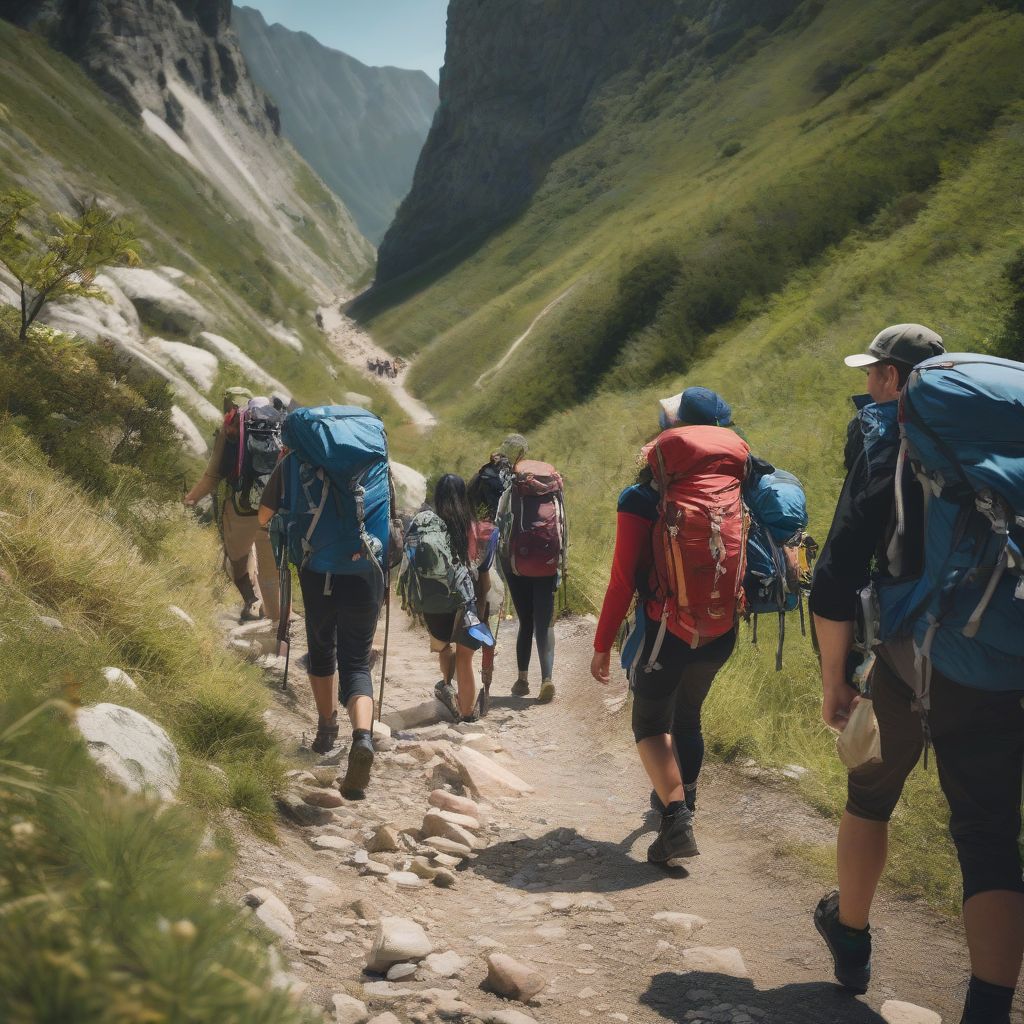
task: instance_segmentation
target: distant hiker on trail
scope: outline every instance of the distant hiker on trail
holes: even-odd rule
[[[518,677],[511,690],[514,696],[526,696],[530,693],[529,668],[532,650],[536,646],[541,678],[538,702],[550,703],[556,695],[553,674],[555,651],[554,623],[556,594],[565,577],[568,545],[568,530],[563,498],[563,482],[559,473],[548,463],[523,459],[528,444],[520,435],[510,435],[499,450],[512,468],[511,477],[504,491],[497,513],[501,539],[500,549],[502,574],[518,618],[518,630],[516,648]]]
[[[405,559],[399,582],[399,594],[407,608],[423,618],[431,638],[431,650],[438,654],[443,678],[435,685],[435,694],[457,721],[477,721],[477,690],[473,662],[475,651],[494,640],[480,616],[483,599],[490,587],[490,572],[495,556],[497,534],[492,524],[477,521],[470,506],[465,481],[459,476],[447,474],[438,479],[433,496],[433,509],[422,510],[413,519],[405,536]],[[454,676],[457,692],[450,685]]]
[[[961,1024],[1007,1024],[1024,952],[1024,886],[1020,848],[1022,772],[1024,748],[1024,583],[1008,552],[1024,545],[1024,453],[1024,365],[986,356],[945,354],[941,338],[924,326],[903,323],[880,332],[864,353],[846,358],[847,365],[866,370],[869,396],[862,400],[847,450],[848,472],[813,581],[811,607],[820,652],[824,722],[839,731],[849,773],[848,799],[838,836],[838,890],[821,899],[813,918],[833,957],[836,980],[851,992],[864,993],[871,974],[870,908],[887,858],[888,822],[919,755],[933,745],[963,879],[964,919],[972,971]],[[862,696],[852,682],[850,655],[856,641],[867,656],[858,674],[870,692]]]
[[[320,330],[324,330],[324,320],[321,312],[317,311],[315,315],[315,319],[316,325]]]
[[[219,520],[225,555],[233,581],[244,601],[240,621],[254,621],[264,617],[275,621],[279,618],[278,573],[267,531],[258,521],[257,512],[262,487],[277,461],[280,448],[280,421],[284,418],[267,399],[255,399],[246,388],[234,387],[226,390],[223,397],[224,420],[216,435],[208,464],[201,478],[182,500],[189,508],[208,495],[213,496],[217,516],[217,492],[222,482],[227,484]],[[247,422],[250,430],[242,433]]]
[[[697,783],[704,751],[700,722],[701,707],[715,677],[735,649],[746,525],[740,492],[749,456],[749,446],[732,430],[705,422],[731,423],[731,410],[717,394],[694,388],[696,405],[667,399],[662,408],[665,422],[681,424],[680,411],[706,423],[670,426],[642,450],[645,464],[636,483],[623,491],[618,500],[617,531],[610,579],[594,640],[591,674],[602,684],[609,683],[611,648],[636,592],[635,618],[621,657],[633,691],[633,731],[640,757],[653,786],[651,806],[662,814],[659,835],[648,851],[648,861],[662,863],[699,854],[692,827]]]
[[[352,407],[329,406],[294,410],[285,421],[283,435],[288,451],[265,488],[259,515],[262,523],[271,525],[287,573],[287,561],[297,566],[305,613],[309,679],[318,714],[318,730],[311,748],[320,755],[333,749],[339,733],[338,704],[346,709],[353,729],[346,773],[340,788],[346,799],[357,800],[364,798],[374,759],[372,732],[374,706],[370,662],[373,641],[387,586],[387,558],[392,501],[386,435],[381,421],[370,412]]]

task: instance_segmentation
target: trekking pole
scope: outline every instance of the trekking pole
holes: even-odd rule
[[[380,721],[382,717],[388,648],[389,644],[391,591],[390,584],[390,566],[385,577],[386,585],[385,608],[385,628],[384,645],[381,663],[380,692],[376,720]],[[373,731],[371,721],[371,737]]]

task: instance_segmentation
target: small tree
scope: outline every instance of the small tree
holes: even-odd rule
[[[84,205],[75,218],[55,212],[41,224],[32,224],[27,216],[37,205],[36,198],[22,189],[0,193],[0,259],[20,284],[21,341],[25,340],[30,327],[48,303],[62,297],[77,296],[109,301],[109,297],[93,284],[97,269],[107,265],[136,265],[138,261],[134,225],[104,209],[94,200]]]

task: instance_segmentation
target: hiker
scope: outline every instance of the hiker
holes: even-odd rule
[[[870,909],[887,857],[888,824],[908,776],[924,750],[933,745],[963,879],[964,919],[972,971],[961,1024],[1007,1024],[1024,951],[1024,885],[1020,849],[1022,766],[1024,759],[1024,611],[1014,596],[1015,577],[994,568],[1008,541],[1005,524],[996,531],[980,510],[981,490],[993,514],[1000,500],[1017,500],[1008,520],[1011,535],[1022,512],[1020,457],[1007,442],[1023,435],[1024,366],[989,357],[943,356],[923,372],[913,368],[945,351],[940,336],[922,325],[900,324],[881,331],[864,352],[844,361],[867,372],[868,399],[856,400],[859,411],[847,447],[848,471],[813,580],[810,603],[820,656],[825,723],[853,739],[866,720],[868,735],[877,727],[878,757],[856,758],[848,778],[848,799],[838,834],[838,888],[819,901],[813,921],[832,955],[837,982],[853,993],[865,992],[871,973]],[[857,634],[858,609],[875,601],[881,613],[869,612],[861,623],[861,646],[870,654],[860,674],[869,686],[870,704],[853,685],[850,654]],[[974,483],[978,463],[983,463],[984,488]]]
[[[476,650],[494,641],[480,616],[482,599],[490,587],[490,572],[495,556],[498,535],[492,524],[477,521],[472,512],[464,479],[451,473],[439,478],[433,494],[433,508],[421,511],[413,518],[405,538],[406,557],[398,586],[403,605],[422,617],[431,637],[431,651],[438,654],[442,677],[435,686],[435,694],[457,721],[476,722],[477,689],[473,661]],[[457,690],[453,691],[450,681],[455,678]]]
[[[735,649],[745,536],[741,490],[750,448],[733,430],[706,422],[731,423],[731,409],[717,394],[700,389],[692,405],[681,397],[662,402],[662,422],[673,423],[643,449],[645,464],[634,484],[624,490],[618,500],[616,540],[609,582],[595,636],[591,673],[603,685],[610,681],[610,651],[636,592],[635,619],[622,655],[633,692],[632,727],[640,758],[653,787],[651,806],[662,815],[657,838],[648,849],[648,861],[658,863],[699,855],[692,825],[704,749],[699,712],[715,677]],[[704,420],[696,424],[682,422],[680,414]]]
[[[318,714],[318,729],[311,748],[321,755],[333,749],[339,733],[338,704],[346,710],[352,727],[352,740],[340,793],[348,800],[363,800],[373,764],[372,724],[374,707],[370,661],[376,627],[387,588],[386,558],[393,496],[383,424],[371,412],[351,407],[330,406],[295,410],[285,422],[283,434],[288,450],[265,488],[258,516],[264,525],[274,522],[283,556],[298,566],[308,648],[308,676]],[[361,491],[355,492],[351,481],[356,471]]]
[[[511,477],[504,491],[497,513],[501,539],[501,570],[518,619],[516,650],[518,676],[510,691],[517,697],[530,694],[529,669],[532,652],[536,645],[541,678],[538,703],[550,703],[556,695],[553,674],[555,651],[554,619],[556,593],[565,576],[568,541],[567,523],[563,499],[563,482],[559,473],[548,463],[523,459],[528,443],[519,435],[509,435],[499,451],[511,468]]]
[[[222,403],[225,418],[216,434],[207,466],[201,478],[182,500],[186,507],[192,507],[205,496],[213,496],[216,517],[218,491],[222,482],[227,482],[227,493],[222,502],[219,520],[225,557],[233,581],[243,600],[240,622],[256,621],[264,617],[274,621],[279,618],[278,573],[267,531],[259,524],[256,510],[259,500],[258,485],[255,493],[240,494],[241,481],[238,477],[239,456],[247,454],[240,449],[240,428],[243,413],[254,401],[253,410],[266,409],[267,399],[255,399],[247,389],[233,386],[224,392]],[[259,468],[266,472],[257,475],[257,483],[266,479],[277,460],[280,443],[270,436],[274,430],[268,427],[267,451],[263,454],[269,464]]]

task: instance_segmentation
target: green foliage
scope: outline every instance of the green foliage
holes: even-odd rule
[[[1006,265],[1004,276],[1011,293],[1011,304],[995,344],[995,349],[998,354],[1008,358],[1024,362],[1024,249],[1020,249]]]
[[[31,224],[27,216],[37,204],[35,198],[21,189],[0,194],[0,260],[18,281],[21,293],[21,321],[19,337],[25,341],[28,330],[48,303],[66,297],[81,297],[106,300],[105,292],[91,284],[97,270],[109,265],[137,265],[135,226],[104,209],[94,200],[82,204],[75,218],[57,212],[50,215],[46,227]]]

